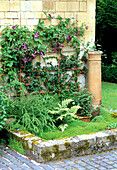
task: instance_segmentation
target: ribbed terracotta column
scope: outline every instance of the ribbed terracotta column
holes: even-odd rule
[[[99,51],[90,51],[88,52],[89,60],[88,76],[88,88],[89,92],[93,93],[95,97],[94,99],[93,97],[93,105],[100,105],[102,102],[101,86],[101,56],[102,52],[101,51],[97,52]]]

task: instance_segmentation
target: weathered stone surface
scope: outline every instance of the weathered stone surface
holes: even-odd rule
[[[22,141],[22,142],[27,154],[34,158],[36,161],[41,162],[48,162],[48,161],[64,159],[66,158],[79,156],[81,155],[92,154],[98,152],[104,151],[112,149],[117,149],[117,129],[115,130],[109,130],[101,132],[94,133],[86,135],[78,135],[74,137],[46,141],[40,138],[35,136],[28,132],[22,131],[20,130],[16,132],[9,132],[10,135],[20,141]]]

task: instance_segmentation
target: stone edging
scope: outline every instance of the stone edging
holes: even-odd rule
[[[117,149],[117,129],[113,129],[115,130],[111,130],[103,131],[86,135],[78,135],[74,137],[65,138],[61,139],[49,140],[47,141],[35,136],[28,132],[20,130],[16,132],[8,132],[9,136],[11,136],[19,141],[21,141],[25,150],[26,150],[26,154],[28,155],[38,162],[46,162],[50,161],[63,159],[71,157],[79,156],[88,154],[92,154],[98,152],[105,151],[113,149]]]

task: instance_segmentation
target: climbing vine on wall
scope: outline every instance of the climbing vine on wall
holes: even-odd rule
[[[43,91],[62,94],[62,92],[71,91],[75,91],[79,89],[78,75],[86,73],[86,69],[85,65],[87,60],[86,56],[87,50],[84,50],[84,54],[82,58],[80,58],[81,44],[83,43],[80,37],[84,37],[84,31],[88,28],[83,23],[81,27],[77,27],[75,21],[73,24],[69,18],[64,20],[58,15],[58,25],[51,25],[51,21],[48,27],[44,26],[44,22],[40,19],[35,29],[31,31],[26,27],[19,27],[18,25],[12,26],[8,26],[2,30],[1,53],[1,58],[2,64],[1,73],[4,80],[5,78],[4,74],[8,75],[7,76],[7,82],[10,83],[15,82],[14,87],[17,91],[19,93],[21,89],[19,86],[24,85],[28,92],[38,91],[41,92]],[[74,54],[68,56],[63,53],[63,49],[66,44],[74,49]],[[33,61],[37,58],[35,57],[40,57],[40,61],[33,65]],[[52,15],[45,13],[49,20],[53,19]],[[52,59],[55,59],[57,64],[53,64]],[[41,64],[43,60],[43,65]]]

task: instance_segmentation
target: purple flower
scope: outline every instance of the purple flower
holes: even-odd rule
[[[17,26],[13,26],[12,29],[15,29],[16,27]]]
[[[18,47],[15,47],[14,50],[18,50]]]
[[[25,42],[22,47],[23,47],[23,50],[27,50],[27,46]]]
[[[50,15],[52,14],[47,14],[49,15],[52,20],[54,18]]]
[[[60,50],[63,46],[64,47],[62,44],[59,46]]]
[[[44,50],[47,51],[47,49]]]
[[[59,51],[55,48],[54,47],[52,51],[56,53],[57,52]]]
[[[31,54],[32,57],[36,57],[36,55],[35,54]]]
[[[71,41],[71,38],[68,34],[68,37],[66,39],[67,41]]]
[[[57,42],[54,43],[56,46],[60,44]]]
[[[35,50],[34,53],[35,54],[38,52]]]
[[[88,27],[88,26],[86,26],[85,28],[87,31]]]
[[[41,55],[45,55],[43,51],[41,51]]]
[[[38,38],[39,36],[39,32],[36,32],[35,36],[34,34],[34,38]]]
[[[27,63],[29,61],[27,60],[29,59],[25,58],[23,59],[24,63]]]
[[[22,55],[19,55],[23,57],[24,57],[23,53]]]

